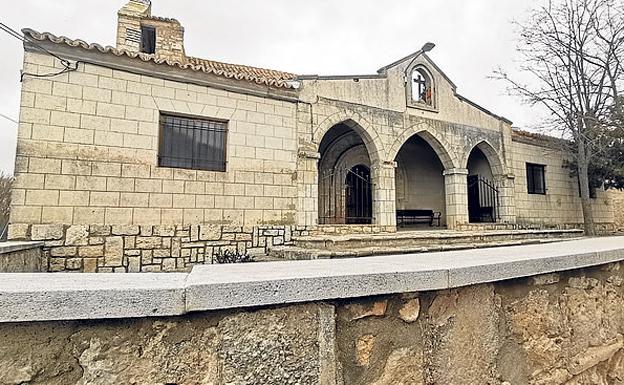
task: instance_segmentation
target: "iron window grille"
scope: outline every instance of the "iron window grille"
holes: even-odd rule
[[[536,194],[545,195],[546,193],[545,170],[545,166],[543,165],[528,163],[526,163],[527,182],[528,194]]]
[[[194,118],[165,114],[161,114],[160,121],[159,166],[166,167],[202,170],[225,172],[226,168],[226,152],[227,122],[201,118]]]

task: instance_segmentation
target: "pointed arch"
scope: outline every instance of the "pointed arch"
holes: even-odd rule
[[[384,151],[384,147],[379,134],[373,125],[372,125],[360,115],[356,113],[351,114],[345,111],[341,111],[328,117],[316,127],[313,133],[312,138],[313,143],[317,146],[317,150],[328,131],[337,125],[343,124],[354,130],[362,139],[367,149],[372,164],[376,164],[382,160]]]
[[[406,129],[399,135],[390,148],[387,158],[390,161],[394,161],[403,146],[409,139],[415,135],[419,136],[427,142],[434,150],[445,169],[453,169],[458,167],[458,163],[455,155],[448,150],[451,149],[451,145],[444,139],[429,125],[425,123],[419,123]]]
[[[505,168],[500,156],[494,147],[489,141],[485,140],[481,140],[468,151],[464,154],[464,158],[461,163],[463,168],[468,168],[468,164],[471,153],[477,148],[484,154],[489,164],[491,169],[494,176],[503,175],[505,172]]]

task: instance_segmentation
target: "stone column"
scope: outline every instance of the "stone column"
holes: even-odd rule
[[[495,179],[499,190],[499,218],[498,222],[506,224],[516,224],[515,191],[515,175],[511,174],[504,174],[502,175],[495,175]]]
[[[314,226],[318,224],[318,162],[320,158],[320,153],[311,151],[300,151],[298,155],[297,176],[298,174],[298,202],[297,225],[302,226]]]
[[[469,224],[468,210],[467,183],[468,170],[463,168],[455,168],[453,169],[448,169],[443,172],[445,179],[446,207],[446,220],[448,229],[457,229],[459,225]]]
[[[396,162],[375,163],[371,168],[373,185],[372,187],[373,203],[373,224],[381,226],[396,226],[395,186],[395,174]]]

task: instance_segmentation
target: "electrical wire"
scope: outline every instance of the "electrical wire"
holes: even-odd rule
[[[5,119],[10,121],[16,124],[18,124],[20,123],[16,120],[8,116],[1,113],[0,112],[0,117],[5,118]]]
[[[80,62],[78,61],[72,64],[69,60],[63,58],[51,52],[37,43],[35,40],[24,35],[13,29],[0,21],[0,31],[6,32],[9,35],[23,42],[31,45],[43,52],[59,60],[61,64],[65,67],[63,70],[56,72],[44,74],[35,74],[26,72],[22,72],[20,81],[21,80],[22,82],[25,76],[37,77],[41,78],[48,77],[52,77],[77,70]]]

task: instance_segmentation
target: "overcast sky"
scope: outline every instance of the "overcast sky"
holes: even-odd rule
[[[313,0],[211,0],[199,1],[177,0],[153,0],[153,15],[173,17],[181,21],[186,31],[186,52],[190,55],[233,63],[253,65],[303,74],[360,74],[375,73],[377,69],[417,50],[428,40],[438,45],[429,55],[458,86],[458,92],[488,109],[513,121],[516,127],[530,129],[538,119],[534,109],[521,105],[517,99],[506,95],[504,84],[487,78],[498,67],[514,70],[515,31],[510,21],[523,19],[528,8],[541,0],[504,1],[498,0]],[[3,4],[0,20],[17,30],[26,27],[106,45],[115,45],[116,11],[124,5],[124,0],[21,0]],[[20,41],[0,33],[0,113],[17,120],[19,113],[19,79],[23,50]],[[0,116],[0,171],[13,172],[17,125]]]

